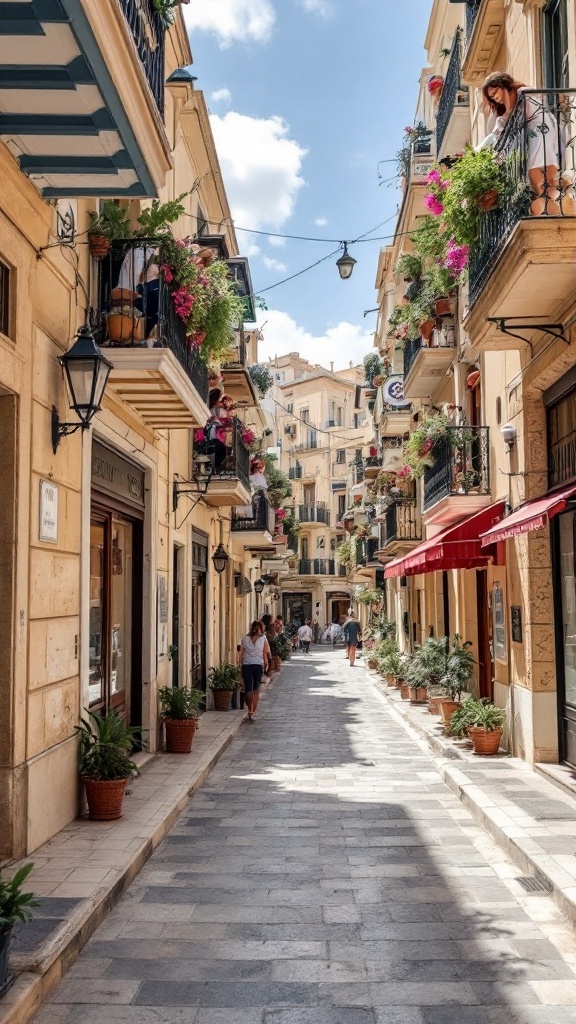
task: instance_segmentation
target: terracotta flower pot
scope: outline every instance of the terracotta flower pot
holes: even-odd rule
[[[166,739],[166,752],[171,753],[189,753],[191,749],[193,739],[196,727],[196,720],[192,719],[178,720],[164,719]]]
[[[130,342],[138,344],[144,340],[146,319],[145,317],[133,316],[116,313],[110,313],[105,315],[106,327],[109,339],[115,343],[121,343]]]
[[[495,208],[498,204],[499,195],[497,189],[490,189],[480,194],[476,199],[476,204],[482,212],[487,212]]]
[[[216,711],[221,711],[226,712],[230,710],[232,698],[232,691],[228,690],[213,690],[214,700],[214,706]]]
[[[281,660],[280,656],[273,656],[272,661],[272,667],[273,671],[279,671],[281,667]]]
[[[436,696],[430,696],[428,701],[429,705],[429,712],[433,715],[440,715],[440,703],[443,698]]]
[[[461,707],[461,703],[448,699],[441,699],[440,708],[442,719],[444,725],[449,725],[453,713]]]
[[[409,694],[410,688],[407,683],[402,683],[400,687],[401,697],[402,700],[409,700]]]
[[[434,330],[435,325],[435,321],[430,318],[420,323],[420,332],[422,337],[425,341],[429,341],[431,337]]]
[[[503,731],[502,728],[489,731],[481,727],[473,726],[468,726],[468,734],[473,743],[474,753],[481,755],[496,755],[499,750],[500,742]]]
[[[422,703],[426,701],[427,693],[426,687],[409,687],[409,698],[411,703]]]
[[[395,687],[396,685],[396,677],[392,674],[387,674],[386,679],[387,685],[390,687]]]
[[[89,816],[90,820],[99,820],[103,821],[116,820],[122,816],[122,805],[127,779],[111,780],[98,780],[84,778],[84,783],[88,805]]]
[[[367,667],[372,670],[376,668],[377,666],[377,662],[375,659],[371,658],[367,660]]]
[[[97,234],[91,234],[88,236],[89,250],[91,255],[98,259],[104,258],[109,252],[111,244],[109,239],[103,235]]]
[[[436,300],[434,304],[435,312],[437,316],[447,315],[451,313],[451,301],[447,298],[441,298]]]
[[[395,688],[400,689],[401,689],[403,684],[401,679],[395,678],[393,684]]]

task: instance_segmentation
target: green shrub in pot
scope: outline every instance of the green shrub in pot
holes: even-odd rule
[[[80,741],[80,774],[85,786],[90,818],[94,820],[113,820],[121,816],[124,791],[128,779],[139,774],[138,769],[129,756],[137,745],[141,728],[128,726],[123,718],[114,709],[101,715],[85,710],[87,717],[76,728]]]
[[[166,752],[171,753],[190,753],[199,711],[205,700],[205,694],[201,691],[184,686],[180,687],[171,687],[165,686],[158,691],[166,737]]]
[[[32,893],[23,891],[23,884],[33,868],[34,864],[30,863],[18,869],[10,879],[0,879],[0,998],[13,982],[8,980],[8,961],[13,928],[18,922],[27,923],[33,916],[32,910],[40,905]]]

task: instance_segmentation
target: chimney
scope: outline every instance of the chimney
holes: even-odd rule
[[[333,361],[331,361],[330,366],[331,372],[334,372],[334,365]]]

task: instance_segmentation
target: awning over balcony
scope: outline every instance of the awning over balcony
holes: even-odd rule
[[[485,533],[501,520],[504,509],[504,499],[459,523],[444,530],[412,550],[409,554],[390,563],[385,569],[385,578],[422,574],[453,569],[478,568],[487,566],[493,557],[490,551],[482,548],[480,535]]]
[[[169,157],[163,150],[164,130],[161,123],[164,87],[164,26],[150,0],[116,0],[112,3],[88,3],[84,0],[6,0],[0,3],[0,137],[44,197],[86,196],[155,196],[169,166]]]
[[[569,500],[576,495],[576,484],[547,497],[534,500],[527,503],[487,531],[480,531],[480,539],[482,547],[500,542],[521,534],[544,528],[553,517],[564,511]]]

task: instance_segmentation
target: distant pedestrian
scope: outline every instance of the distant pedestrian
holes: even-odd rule
[[[270,647],[265,632],[265,624],[259,620],[255,620],[252,624],[250,630],[242,640],[241,645],[240,657],[245,694],[244,699],[248,712],[248,720],[251,721],[255,718],[259,700],[259,690],[264,673],[269,671],[271,659]]]
[[[309,655],[310,643],[313,638],[313,630],[308,619],[305,624],[298,629],[298,637],[305,655]]]
[[[337,642],[342,639],[343,633],[342,628],[337,621],[333,621],[329,629],[329,639],[332,644],[332,648],[335,649]]]
[[[350,616],[344,630],[348,651],[350,666],[353,667],[355,663],[356,651],[358,645],[361,639],[361,629],[360,625],[354,617],[354,613],[350,613]]]

